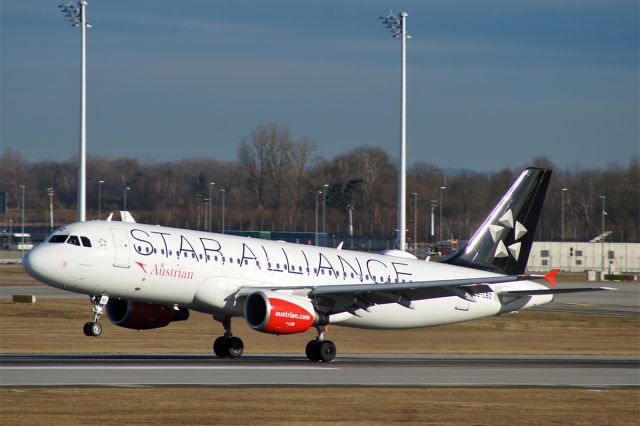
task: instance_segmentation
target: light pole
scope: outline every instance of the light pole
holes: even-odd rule
[[[402,50],[401,63],[401,118],[400,149],[398,175],[398,193],[397,210],[398,246],[400,250],[404,251],[406,247],[406,237],[405,233],[406,223],[406,140],[406,45],[407,39],[412,38],[407,34],[406,27],[406,19],[409,15],[405,12],[402,12],[396,17],[391,10],[387,16],[381,16],[382,23],[386,25],[394,38],[401,38],[401,46]]]
[[[323,193],[322,191],[323,197],[323,206],[322,225],[322,232],[326,234],[326,193],[327,195],[329,185],[324,183],[323,188]]]
[[[196,198],[196,214],[197,218],[196,223],[196,230],[200,230],[201,207],[201,201],[202,197],[199,193],[195,196]]]
[[[564,222],[565,214],[564,206],[565,200],[565,193],[567,190],[567,188],[562,188],[561,197],[561,241],[565,241],[565,226]]]
[[[98,185],[98,220],[101,220],[102,198],[102,186],[104,182],[104,180],[99,180]]]
[[[208,231],[212,231],[212,211],[213,197],[212,193],[213,187],[215,184],[214,182],[210,182],[209,185],[209,193],[208,220],[209,226]]]
[[[130,187],[126,186],[123,191],[124,195],[123,210],[126,211],[127,211],[127,194],[131,189]]]
[[[52,187],[48,187],[47,190],[47,194],[49,198],[50,216],[50,231],[53,231],[53,202],[54,190]]]
[[[220,189],[221,193],[221,199],[222,215],[221,220],[222,218],[222,234],[225,234],[225,196],[226,190],[224,189]]]
[[[417,255],[417,202],[418,194],[415,192],[413,192],[412,195],[414,199],[414,235],[413,239],[414,249],[414,255],[418,256]]]
[[[21,223],[22,221],[21,230],[21,257],[25,256],[24,255],[25,237],[25,185],[20,185],[21,190],[22,188],[21,209]]]
[[[207,232],[209,228],[208,221],[210,203],[210,199],[208,198],[204,198],[203,201],[204,210],[203,211],[204,222],[203,229]]]
[[[352,218],[353,207],[352,205],[348,205],[349,221],[349,226],[348,231],[350,238],[350,248],[353,249],[353,216]]]
[[[69,2],[59,5],[60,9],[70,21],[74,27],[81,26],[81,102],[80,133],[79,159],[78,176],[78,221],[82,222],[86,220],[86,28],[91,28],[87,23],[86,16],[87,0],[80,0],[76,4]]]
[[[318,190],[315,195],[315,245],[318,246],[318,196],[324,192]]]
[[[431,209],[430,238],[431,242],[433,242],[435,235],[435,215],[434,210],[435,212],[435,206],[437,205],[437,201],[435,200],[431,200],[431,204],[430,205]]]
[[[439,241],[443,240],[442,236],[443,228],[443,211],[444,195],[444,191],[446,188],[445,186],[441,186],[440,189],[440,193],[439,214]]]
[[[602,229],[601,242],[601,251],[602,255],[601,264],[601,269],[604,279],[604,274],[605,270],[604,266],[605,262],[605,248],[604,244],[605,236],[605,217],[607,214],[605,209],[605,205],[606,197],[601,195],[600,198],[602,199],[601,222]]]

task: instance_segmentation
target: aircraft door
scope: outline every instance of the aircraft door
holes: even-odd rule
[[[118,267],[125,268],[129,268],[130,264],[130,253],[128,237],[127,233],[125,230],[114,228],[112,228],[111,231],[113,237],[115,250],[113,266]]]

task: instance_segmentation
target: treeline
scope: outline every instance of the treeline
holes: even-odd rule
[[[110,212],[122,209],[126,192],[128,210],[141,222],[180,227],[219,230],[222,226],[222,201],[225,197],[225,229],[314,232],[317,212],[319,231],[323,226],[323,205],[326,205],[326,232],[347,235],[350,205],[352,209],[354,236],[391,236],[395,234],[397,177],[396,160],[380,148],[360,147],[331,159],[318,157],[315,144],[309,137],[295,138],[287,128],[274,123],[257,127],[240,142],[237,161],[222,161],[212,158],[187,159],[166,163],[143,163],[131,158],[110,159],[91,155],[87,162],[87,219],[98,218],[99,194],[103,220]],[[548,158],[536,158],[528,165],[552,168],[554,172],[537,235],[537,239],[560,240],[562,232],[562,213],[564,205],[564,239],[569,240],[588,240],[601,233],[604,195],[605,226],[614,241],[636,241],[640,239],[640,161],[637,156],[622,164],[612,164],[603,169],[586,169],[576,165],[559,170]],[[409,168],[407,179],[407,224],[409,240],[414,236],[414,204],[417,205],[417,241],[431,241],[431,209],[435,214],[435,239],[467,239],[519,173],[524,164],[490,173],[467,171],[449,173],[431,164],[418,161]],[[16,150],[5,150],[0,157],[0,190],[7,193],[7,212],[0,216],[1,225],[5,228],[12,219],[17,226],[21,219],[22,184],[25,188],[25,212],[28,224],[47,224],[49,220],[49,197],[46,189],[52,187],[55,225],[75,221],[77,160],[28,162]],[[207,222],[210,197],[211,223]],[[439,219],[442,206],[442,224]]]

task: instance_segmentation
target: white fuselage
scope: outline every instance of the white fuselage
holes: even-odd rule
[[[48,242],[37,246],[26,255],[25,266],[30,274],[49,285],[73,292],[161,304],[177,305],[207,313],[242,316],[242,306],[237,306],[234,295],[243,287],[313,287],[344,284],[376,284],[386,282],[420,282],[436,280],[495,277],[495,273],[408,258],[256,239],[134,223],[97,221],[66,225],[53,235],[74,235],[79,237],[80,244]],[[367,310],[358,310],[355,315],[346,312],[331,316],[331,323],[347,326],[382,329],[423,327],[471,320],[547,303],[553,299],[551,295],[530,296],[525,298],[502,299],[494,292],[516,287],[515,283],[479,285],[474,294],[476,303],[449,293],[439,297],[413,301],[414,310],[394,303],[372,306]],[[545,289],[543,285],[528,281],[518,281],[517,289]]]

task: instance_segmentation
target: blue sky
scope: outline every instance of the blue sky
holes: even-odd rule
[[[211,156],[225,160],[236,159],[238,142],[256,126],[274,121],[290,128],[296,136],[310,135],[318,145],[318,154],[329,158],[363,144],[380,147],[397,157],[399,133],[400,42],[392,38],[376,18],[390,9],[409,12],[408,29],[412,37],[408,46],[408,158],[442,166],[483,171],[526,165],[534,156],[547,155],[559,166],[604,167],[616,161],[624,165],[639,149],[639,12],[636,0],[434,0],[430,1],[320,0],[153,1],[89,0],[88,15],[92,27],[88,32],[88,154],[138,158],[143,161],[168,161],[181,158]],[[53,0],[1,0],[0,146],[20,150],[29,161],[70,158],[78,149],[80,29],[70,27]]]

